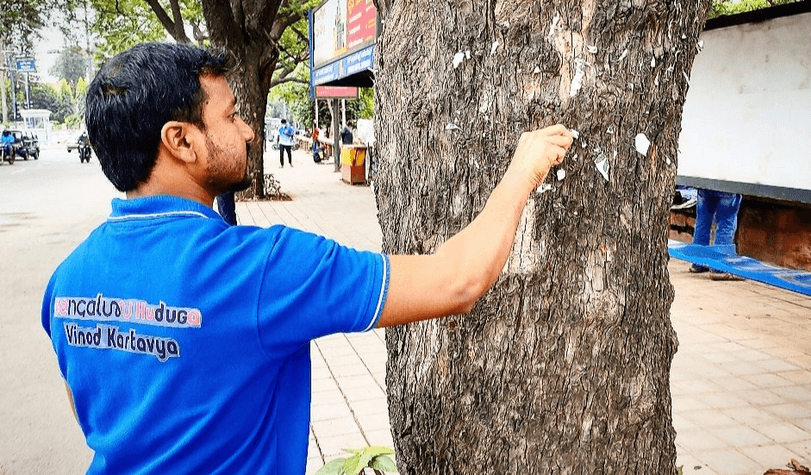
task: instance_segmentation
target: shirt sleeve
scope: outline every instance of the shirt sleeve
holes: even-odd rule
[[[311,340],[331,333],[367,331],[375,327],[382,313],[389,284],[389,263],[387,255],[343,247],[334,241],[307,232],[281,227],[277,240],[270,251],[259,294],[258,321],[260,337],[266,348],[307,343]]]

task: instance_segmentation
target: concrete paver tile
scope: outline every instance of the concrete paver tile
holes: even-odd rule
[[[326,380],[332,379],[332,375],[329,370],[326,366],[322,367],[312,368],[311,378],[314,382],[315,380],[328,379]]]
[[[799,356],[791,357],[786,358],[787,361],[799,367],[804,369],[811,368],[811,356],[807,354],[804,354]]]
[[[811,433],[811,414],[810,417],[806,418],[798,419],[793,420],[792,422],[799,427],[808,432]]]
[[[353,351],[351,354],[331,356],[327,362],[327,365],[332,368],[333,367],[340,366],[363,365],[363,362],[359,356]]]
[[[705,345],[701,351],[701,353],[734,353],[745,350],[745,347],[734,341],[722,341],[720,342],[715,342]]]
[[[745,447],[769,444],[773,442],[767,437],[751,428],[740,423],[735,426],[731,426],[716,428],[711,427],[706,429],[712,434],[729,444],[729,446],[738,447]]]
[[[363,375],[368,374],[368,369],[361,363],[356,364],[346,364],[338,366],[331,366],[330,369],[336,378],[340,378],[344,377],[351,376]]]
[[[726,449],[701,452],[694,455],[706,463],[708,467],[716,472],[720,475],[748,475],[759,474],[763,472],[762,468],[758,463],[736,450],[728,448]]]
[[[695,454],[702,451],[721,448],[726,446],[726,442],[703,428],[699,428],[677,432],[676,442],[687,450]]]
[[[695,380],[684,383],[680,389],[684,391],[686,394],[695,396],[699,395],[717,393],[721,392],[723,388],[713,382],[699,379],[700,380]]]
[[[752,361],[748,362],[738,362],[722,363],[720,366],[731,373],[733,375],[745,375],[758,374],[768,372],[763,366],[759,365],[760,361]]]
[[[691,411],[709,409],[712,407],[697,396],[686,396],[684,397],[673,398],[672,404],[674,413],[685,413]]]
[[[783,468],[792,459],[799,459],[798,455],[786,448],[780,445],[768,445],[757,447],[751,447],[741,450],[745,455],[755,461],[762,467],[764,471],[770,468]]]
[[[365,414],[370,415],[383,414],[388,415],[388,407],[386,397],[378,399],[370,400],[351,404],[352,408],[357,413],[363,412]]]
[[[808,417],[811,412],[811,408],[807,404],[793,403],[784,404],[769,406],[765,406],[764,409],[786,420],[793,420]]]
[[[781,377],[791,381],[797,384],[811,385],[811,371],[805,369],[792,371],[780,372],[776,374]]]
[[[694,372],[690,369],[673,367],[671,370],[670,379],[671,383],[676,382],[692,382],[690,381],[701,379],[702,377]]]
[[[791,386],[778,387],[771,389],[777,394],[788,401],[799,402],[805,402],[811,400],[811,386],[808,385],[800,386],[793,385]]]
[[[706,466],[704,462],[701,461],[689,454],[678,454],[676,463],[677,467],[681,466],[683,475],[693,474],[700,475],[705,475],[708,473],[716,473],[710,471]]]
[[[311,388],[312,392],[335,391],[339,389],[337,384],[334,379],[330,377],[330,378],[313,379],[311,382]]]
[[[745,347],[753,349],[763,350],[767,350],[778,346],[780,344],[770,339],[765,339],[761,337],[752,338],[743,340],[738,340],[737,343]]]
[[[373,400],[386,397],[385,392],[376,384],[367,387],[359,388],[343,388],[344,395],[350,404]]]
[[[364,447],[368,445],[360,431],[355,433],[336,436],[319,438],[318,441],[319,446],[326,462],[338,457],[346,457],[350,455],[343,450],[348,448],[355,449]]]
[[[726,378],[733,377],[732,373],[720,364],[708,363],[699,369],[697,376],[702,379],[709,380],[717,384],[717,379],[721,379]]]
[[[324,464],[320,457],[308,457],[306,462],[305,475],[315,475],[316,473]],[[312,454],[312,450],[308,452]]]
[[[786,448],[802,457],[802,460],[797,461],[804,462],[803,465],[810,466],[811,464],[811,441],[803,441],[799,442],[786,444]]]
[[[786,400],[771,389],[757,389],[739,393],[739,396],[750,403],[757,406],[765,406],[781,404],[786,402]]]
[[[314,406],[311,407],[311,419],[314,425],[318,422],[343,418],[352,418],[352,415],[346,403],[337,403],[333,404]]]
[[[677,433],[679,432],[686,431],[699,428],[701,426],[692,422],[686,417],[682,415],[677,414],[673,414],[672,418],[672,422],[673,426]]]
[[[742,378],[761,388],[773,388],[792,385],[792,382],[773,373],[762,373],[764,374],[748,375],[743,376]]]
[[[745,407],[737,407],[723,410],[724,414],[750,427],[756,427],[762,424],[776,421],[775,415],[761,407],[751,406]]]
[[[737,376],[727,376],[729,377],[716,378],[712,381],[725,391],[730,392],[737,392],[753,390],[759,388],[745,377]]]
[[[345,390],[351,388],[359,388],[368,387],[375,384],[375,380],[369,373],[359,375],[343,377],[340,379],[338,383],[342,390]]]
[[[704,402],[713,408],[719,409],[723,409],[735,407],[744,407],[749,404],[747,400],[729,393],[717,392],[719,393],[703,394],[700,396]]]
[[[754,362],[751,364],[757,364],[763,368],[764,372],[774,373],[799,370],[804,368],[799,367],[780,358],[770,358],[770,359]]]
[[[738,426],[740,422],[714,408],[707,410],[702,410],[683,413],[683,417],[698,427],[708,428],[711,427],[734,426]]]
[[[773,423],[761,425],[756,427],[756,431],[767,436],[776,442],[781,444],[793,442],[798,442],[806,440],[811,440],[811,434],[793,424],[786,422],[781,423]]]
[[[320,421],[313,424],[312,430],[317,440],[321,440],[326,437],[330,437],[354,434],[360,432],[360,428],[353,418],[343,418]]]
[[[368,414],[364,412],[357,412],[356,415],[358,422],[362,430],[366,433],[383,430],[388,431],[390,430],[390,421],[387,414]],[[370,440],[371,444],[375,442]]]
[[[367,433],[367,437],[370,441],[370,445],[374,445],[385,446],[391,448],[394,446],[390,429],[383,430],[371,431]]]
[[[747,350],[737,351],[733,353],[733,354],[738,361],[760,361],[764,360],[769,359],[773,356],[770,352],[772,350],[746,349]]]
[[[344,396],[336,386],[335,390],[312,392],[312,397],[311,406],[330,406],[336,404],[347,404]]]

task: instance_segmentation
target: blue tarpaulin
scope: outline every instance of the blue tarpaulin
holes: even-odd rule
[[[723,246],[703,246],[670,241],[668,247],[671,257],[712,268],[716,270],[733,274],[745,278],[811,296],[811,272],[787,269],[768,265],[749,257],[736,255],[735,245]]]

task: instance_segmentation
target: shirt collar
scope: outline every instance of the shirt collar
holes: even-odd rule
[[[222,220],[219,214],[211,208],[195,201],[175,196],[163,195],[156,195],[131,199],[123,199],[115,198],[112,202],[112,212],[108,219],[114,221],[136,219],[153,219],[165,217],[196,217]]]

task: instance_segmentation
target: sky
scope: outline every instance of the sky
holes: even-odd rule
[[[37,62],[37,71],[44,82],[56,82],[60,79],[50,75],[49,72],[57,60],[58,55],[57,51],[63,47],[63,40],[61,32],[55,28],[49,28],[42,32],[42,38],[37,43],[34,54]]]

